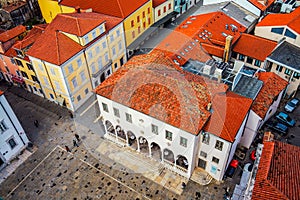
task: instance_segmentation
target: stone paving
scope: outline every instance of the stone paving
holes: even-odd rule
[[[75,120],[70,118],[68,111],[44,99],[29,93],[19,88],[13,87],[8,88],[6,85],[0,84],[0,89],[6,91],[5,96],[11,104],[30,139],[38,149],[0,185],[0,197],[7,199],[222,199],[224,192],[224,188],[227,184],[211,184],[207,186],[201,186],[192,181],[188,182],[186,187],[183,191],[176,193],[169,189],[178,185],[176,175],[164,170],[155,180],[150,179],[151,173],[148,174],[141,171],[135,171],[129,167],[125,166],[126,163],[121,161],[117,162],[113,159],[115,155],[97,150],[99,146],[104,141],[106,145],[110,143],[102,138],[100,134],[94,133],[87,127],[75,122]],[[74,137],[74,133],[78,133],[82,139],[78,147],[72,148],[72,140]],[[62,147],[66,145],[70,146],[72,153],[67,153]],[[120,148],[118,151],[125,151],[125,149],[111,144],[107,148]],[[33,124],[34,119],[38,119],[40,125],[37,129]],[[149,162],[149,159],[145,158],[144,162]],[[130,157],[124,157],[123,160],[125,160]],[[117,150],[113,149],[115,153]]]

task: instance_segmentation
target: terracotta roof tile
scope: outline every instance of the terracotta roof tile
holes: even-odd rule
[[[270,55],[275,48],[277,44],[277,42],[276,42],[249,34],[243,33],[236,43],[234,47],[233,46],[233,51],[253,58],[258,60],[263,61]]]
[[[106,30],[109,30],[123,21],[119,18],[111,17],[106,15],[94,13],[72,13],[70,14],[61,14],[57,15],[53,21],[49,24],[42,35],[38,38],[34,44],[30,49],[27,54],[33,57],[35,57],[57,65],[60,65],[69,59],[85,47],[74,41],[68,37],[64,34],[62,32],[70,33],[78,36],[82,36],[101,24],[102,23],[106,22]]]
[[[210,118],[208,123],[205,125],[204,130],[217,136],[227,141],[232,142],[235,140],[236,135],[244,120],[252,104],[252,100],[229,91],[225,94],[218,94],[213,98],[212,103],[212,109],[213,111]]]
[[[14,49],[17,49],[21,50],[27,48],[35,42],[40,35],[44,32],[45,28],[38,26],[34,26],[27,34],[22,40],[16,42],[13,46]]]
[[[152,7],[155,8],[160,5],[166,2],[168,0],[153,0],[152,5],[153,3]]]
[[[268,8],[273,4],[275,0],[249,0],[249,2],[250,2],[262,11],[264,11]]]
[[[263,81],[264,83],[262,88],[254,101],[251,109],[263,119],[265,116],[268,110],[272,104],[274,100],[280,93],[288,84],[288,82],[283,79],[279,76],[272,72],[260,72],[256,74],[259,80]]]
[[[210,115],[206,108],[211,99],[211,95],[221,92],[225,92],[228,88],[225,84],[221,84],[199,76],[178,69],[176,65],[160,51],[154,51],[149,54],[135,56],[129,60],[126,64],[113,74],[95,89],[95,93],[136,110],[164,122],[184,130],[193,134],[198,134],[208,119]]]
[[[3,93],[4,95],[4,91],[0,90],[0,97]]]
[[[294,30],[295,31],[300,34],[300,25],[299,27],[300,21],[300,6],[293,11],[294,12],[281,14],[276,13],[272,14],[274,13],[269,14],[258,23],[257,26],[287,26]]]
[[[300,182],[299,175],[300,177],[300,149],[299,147],[277,141],[265,141],[257,173],[254,187],[252,195],[252,200],[259,200],[263,199],[276,200],[280,199],[299,200]]]
[[[63,0],[59,3],[62,5],[75,8],[75,7],[79,7],[82,9],[87,9],[92,8],[93,12],[100,13],[125,19],[127,17],[143,5],[149,1],[150,0],[109,0],[111,1],[103,0],[92,1],[78,0]]]
[[[212,55],[222,58],[224,53],[224,48],[210,44],[205,43],[201,43],[201,45],[203,48],[204,49],[211,55]]]
[[[0,34],[0,42],[2,42],[3,43],[8,41],[18,36],[19,35],[20,35],[26,31],[26,28],[24,26],[20,25],[16,27],[15,27]]]

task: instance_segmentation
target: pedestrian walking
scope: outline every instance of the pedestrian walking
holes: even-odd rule
[[[39,125],[38,120],[35,120],[34,123],[34,124],[37,128]]]
[[[65,148],[67,152],[71,152],[71,151],[67,145],[65,145]]]
[[[78,134],[75,134],[75,137],[78,142],[80,142],[80,138]]]
[[[75,148],[75,146],[78,147],[78,145],[75,139],[73,139],[73,144]]]

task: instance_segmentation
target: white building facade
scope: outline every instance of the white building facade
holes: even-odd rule
[[[10,161],[20,154],[22,150],[24,150],[27,146],[29,142],[29,141],[22,127],[12,109],[6,99],[2,91],[0,91],[0,169],[4,167],[5,165],[9,164]]]

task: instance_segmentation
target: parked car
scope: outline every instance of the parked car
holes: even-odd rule
[[[233,159],[228,167],[226,171],[225,176],[232,178],[237,168],[239,163],[238,160],[234,159]]]
[[[284,106],[285,111],[289,112],[293,112],[296,108],[298,105],[300,101],[299,99],[295,98],[294,98],[288,102],[285,106],[285,108]]]
[[[295,120],[289,117],[289,115],[283,112],[281,112],[276,115],[276,119],[277,119],[286,124],[290,126],[294,126],[296,122],[295,121]]]
[[[282,135],[287,135],[288,133],[288,127],[285,125],[281,123],[272,121],[268,121],[266,124],[267,127],[277,132]]]

